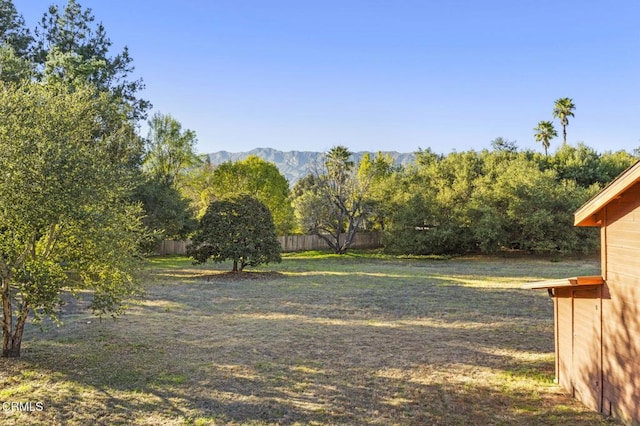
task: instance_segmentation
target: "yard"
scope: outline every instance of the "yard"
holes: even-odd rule
[[[146,296],[118,320],[97,320],[84,310],[82,303],[69,303],[62,317],[65,326],[42,331],[30,325],[20,360],[0,359],[0,402],[33,402],[33,411],[0,411],[1,424],[105,424],[192,425],[342,424],[417,425],[564,424],[581,425],[613,424],[563,394],[554,383],[552,299],[543,291],[521,290],[522,282],[599,273],[598,260],[560,260],[513,258],[403,259],[363,253],[340,256],[317,253],[286,255],[282,264],[256,269],[239,277],[222,272],[230,265],[192,266],[187,258],[152,258],[145,281]]]

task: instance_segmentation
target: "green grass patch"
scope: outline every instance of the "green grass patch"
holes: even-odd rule
[[[43,332],[29,326],[21,359],[0,361],[0,396],[6,399],[42,401],[47,409],[37,413],[5,413],[0,422],[11,425],[35,424],[292,425],[378,424],[565,424],[585,425],[612,424],[565,395],[553,382],[553,303],[544,291],[522,290],[524,281],[599,273],[597,260],[569,259],[556,262],[537,258],[469,257],[447,259],[395,257],[376,252],[356,252],[345,256],[317,252],[285,254],[281,263],[251,269],[246,274],[227,275],[228,264],[194,266],[187,257],[154,257],[146,264],[146,297],[118,320],[75,320]]]

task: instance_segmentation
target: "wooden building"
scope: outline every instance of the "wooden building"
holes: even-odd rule
[[[623,173],[594,197],[584,204],[575,214],[575,226],[600,226],[601,240],[601,277],[579,277],[528,284],[527,288],[547,289],[554,299],[555,325],[556,379],[561,386],[592,409],[617,418],[629,424],[640,425],[640,161]]]

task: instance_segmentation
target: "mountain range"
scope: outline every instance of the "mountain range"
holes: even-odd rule
[[[320,159],[324,153],[320,152],[304,151],[282,151],[270,148],[257,148],[247,152],[240,152],[236,153],[225,151],[220,151],[207,154],[212,164],[217,165],[229,161],[234,161],[243,160],[249,156],[253,155],[275,164],[283,175],[288,179],[290,185],[294,185],[298,180],[304,177],[309,173],[316,161]],[[413,153],[401,153],[393,151],[383,151],[382,154],[389,154],[395,161],[399,165],[406,165],[413,161],[414,157]],[[374,157],[377,153],[375,152],[362,151],[353,154],[352,159],[356,163],[367,153]]]

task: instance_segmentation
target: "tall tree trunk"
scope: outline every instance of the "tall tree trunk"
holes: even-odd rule
[[[235,260],[233,262],[233,267],[232,272],[238,272],[238,262],[239,261]]]

